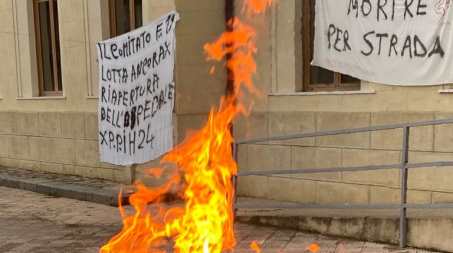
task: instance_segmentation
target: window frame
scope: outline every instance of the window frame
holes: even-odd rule
[[[54,2],[58,6],[58,0],[33,0],[33,13],[35,33],[35,41],[37,61],[39,92],[39,96],[62,96],[63,94],[62,80],[61,61],[61,52],[59,35],[59,31],[58,10],[55,10]],[[52,69],[53,91],[44,91],[44,69],[43,64],[42,35],[40,23],[41,22],[39,10],[39,3],[48,2],[49,8],[49,29],[51,41],[51,49]]]
[[[302,79],[302,88],[304,92],[329,91],[343,91],[360,90],[360,79],[358,83],[346,82],[342,82],[342,78],[347,76],[341,73],[332,71],[334,76],[333,77],[333,83],[325,83],[315,84],[311,82],[311,67],[312,69],[311,61],[313,57],[314,32],[315,12],[314,10],[315,6],[316,0],[302,0],[302,69],[303,74]]]
[[[109,0],[108,3],[109,14],[110,34],[113,37],[120,35],[117,30],[116,9],[116,7],[115,0]],[[128,0],[129,4],[129,31],[138,28],[137,24],[136,23],[136,14],[135,1],[137,0]]]

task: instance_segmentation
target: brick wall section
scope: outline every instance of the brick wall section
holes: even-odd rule
[[[122,167],[110,165],[99,161],[99,153],[97,135],[98,126],[96,113],[69,112],[0,112],[0,166],[14,167],[28,169],[106,179],[122,182],[127,180],[126,170]]]
[[[239,170],[305,168],[319,168],[349,166],[357,166],[399,163],[401,155],[402,130],[390,130],[386,131],[294,140],[241,146],[239,150]],[[390,170],[363,172],[343,172],[322,174],[245,177],[239,179],[239,195],[262,197],[273,199],[306,203],[399,203],[399,194],[400,174],[398,168]],[[236,125],[236,139],[261,136],[273,136],[301,132],[307,132],[397,123],[429,120],[453,117],[453,114],[438,113],[372,112],[270,112],[250,116],[249,124]],[[442,168],[427,168],[410,170],[408,201],[412,203],[436,203],[453,201],[453,166]],[[414,127],[411,132],[409,162],[424,162],[445,160],[453,162],[453,125]]]

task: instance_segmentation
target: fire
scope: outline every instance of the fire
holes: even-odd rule
[[[251,14],[260,14],[264,12],[265,12],[265,10],[271,6],[274,0],[245,0],[244,3],[243,9],[244,9],[246,13]]]
[[[320,249],[320,246],[318,244],[314,243],[312,244],[310,244],[307,248],[308,251],[312,253],[318,253]]]
[[[173,167],[172,174],[164,185],[152,188],[146,186],[139,182],[135,183],[136,192],[129,199],[131,205],[134,209],[134,215],[128,215],[120,203],[119,207],[123,222],[123,229],[100,249],[100,253],[120,253],[165,252],[172,251],[180,253],[216,253],[233,249],[236,243],[233,227],[234,223],[233,205],[234,189],[231,178],[237,173],[237,166],[232,155],[233,137],[231,131],[232,122],[237,116],[246,112],[245,107],[239,100],[245,90],[254,93],[258,93],[253,85],[252,77],[256,71],[254,56],[256,52],[255,40],[256,32],[252,27],[245,24],[236,17],[227,22],[231,29],[220,36],[217,41],[205,45],[204,49],[209,60],[221,62],[226,59],[226,66],[232,75],[234,87],[230,94],[222,98],[218,108],[212,108],[205,126],[184,141],[163,157],[161,166]],[[247,13],[261,14],[270,4],[272,0],[246,0]],[[176,191],[184,202],[181,206],[166,206],[162,201],[168,193]],[[150,175],[157,177],[162,176],[163,168],[149,170]]]
[[[255,241],[254,241],[250,244],[250,248],[256,253],[261,253],[261,248],[259,244]]]

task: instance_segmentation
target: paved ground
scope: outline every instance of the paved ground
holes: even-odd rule
[[[79,252],[97,252],[99,247],[119,229],[120,222],[116,208],[72,199],[57,198],[21,190],[0,187],[0,252],[28,253]],[[307,247],[313,243],[317,243],[322,249],[318,252],[347,253],[408,252],[406,253],[427,252],[423,251],[409,250],[399,251],[390,246],[337,239],[287,230],[280,230],[268,227],[259,227],[242,224],[237,224],[236,229],[239,243],[236,252],[251,252],[248,248],[251,241],[256,240],[262,245],[263,253],[271,252],[280,253],[294,253],[307,252]]]

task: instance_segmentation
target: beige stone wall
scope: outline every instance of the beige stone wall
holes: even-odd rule
[[[97,128],[97,117],[96,113],[80,112],[32,112],[10,111],[0,111],[0,165],[4,166],[50,172],[108,179],[126,183],[129,176],[126,170],[118,166],[114,166],[99,162],[98,155]]]
[[[38,97],[38,89],[33,17],[31,0],[0,0],[0,57],[2,64],[0,71],[0,166],[7,166],[110,179],[118,181],[128,182],[132,177],[143,178],[143,168],[156,164],[157,160],[135,168],[123,168],[100,163],[98,159],[97,130],[97,95],[98,83],[95,42],[109,37],[109,26],[107,0],[58,0],[59,24],[61,47],[61,63],[64,95],[60,97]],[[226,80],[222,64],[217,65],[218,73],[212,77],[208,74],[210,66],[206,63],[202,49],[205,42],[212,40],[224,30],[224,0],[199,1],[195,6],[191,1],[168,0],[143,0],[143,15],[145,23],[175,8],[182,15],[177,27],[177,56],[175,72],[177,97],[175,112],[175,139],[182,140],[187,129],[198,128],[205,118],[211,106],[216,104],[225,91]]]
[[[20,0],[1,0],[0,5],[1,18],[0,39],[0,58],[3,62],[0,74],[0,165],[66,174],[71,174],[102,178],[125,182],[129,176],[123,168],[100,163],[98,159],[97,130],[97,72],[95,42],[108,37],[108,19],[105,9],[106,0],[91,1],[83,0],[58,1],[58,5],[63,93],[62,97],[38,97],[37,68],[35,46],[35,36],[33,20],[32,1]]]
[[[235,125],[235,134],[237,139],[273,136],[285,134],[357,127],[438,119],[453,117],[452,94],[448,93],[449,83],[442,86],[410,87],[402,87],[371,83],[362,80],[361,91],[351,92],[332,92],[306,93],[300,92],[302,74],[300,65],[302,44],[300,39],[301,23],[301,1],[293,0],[279,1],[267,15],[265,21],[259,21],[259,39],[258,72],[256,83],[263,93],[252,113],[248,118],[239,120]],[[258,170],[300,168],[317,168],[399,163],[401,155],[402,130],[390,130],[380,132],[315,138],[249,145],[244,145],[239,148],[239,170]],[[397,169],[374,172],[351,172],[307,175],[296,175],[245,177],[239,179],[239,194],[244,195],[307,203],[395,203],[399,201],[399,189],[400,175]],[[437,203],[441,201],[453,201],[452,168],[426,168],[409,171],[409,203]],[[410,151],[409,158],[410,162],[423,162],[439,160],[453,160],[453,125],[447,126],[432,126],[416,128],[411,131]]]
[[[313,138],[240,146],[239,165],[241,171],[254,170],[318,168],[395,164],[399,163],[401,158],[402,130],[387,130],[378,132]],[[266,177],[245,177],[239,179],[239,195],[256,196],[274,199],[307,203],[395,203],[399,201],[400,173],[398,169],[389,169],[381,171],[361,172],[344,172],[321,174],[270,176]],[[294,112],[270,112],[264,114],[266,134],[271,136],[302,132],[308,132],[355,127],[365,127],[382,124],[409,122],[453,117],[453,114],[425,112],[325,112],[292,111]],[[453,201],[452,167],[411,169],[409,173],[409,203],[438,203],[442,201]],[[409,162],[453,161],[452,135],[453,126],[428,126],[414,128],[411,132]]]
[[[221,96],[225,94],[226,86],[226,74],[222,64],[216,64],[217,71],[214,75],[210,75],[209,71],[211,64],[206,62],[206,57],[203,51],[203,45],[216,39],[225,28],[224,17],[224,0],[200,0],[195,4],[194,2],[185,0],[176,0],[172,1],[164,0],[148,0],[148,7],[144,6],[150,13],[144,13],[144,20],[155,18],[172,9],[176,9],[180,15],[181,19],[178,24],[176,32],[177,40],[177,49],[175,75],[176,88],[175,117],[174,125],[175,129],[175,142],[178,143],[184,140],[187,133],[200,128],[206,119],[209,111],[212,106],[218,105]],[[145,164],[141,165],[136,168],[136,177],[150,184],[158,184],[160,180],[156,181],[147,177],[144,172],[144,169],[158,165],[158,160]]]
[[[181,140],[184,135],[185,129],[195,128],[199,126],[198,122],[204,121],[212,105],[218,105],[220,96],[225,95],[226,85],[226,76],[223,65],[220,63],[215,65],[217,70],[214,76],[209,75],[209,70],[212,64],[206,62],[206,56],[203,51],[203,47],[205,43],[213,41],[225,30],[224,13],[224,0],[201,0],[196,3],[181,0],[176,2],[176,10],[181,14],[181,19],[177,31],[177,44],[176,95],[176,107],[175,111],[178,116],[178,139]]]
[[[19,0],[2,0],[0,7],[2,13],[0,22],[2,26],[0,33],[2,37],[0,41],[2,45],[0,52],[0,57],[5,64],[6,68],[2,68],[0,75],[0,98],[0,110],[35,111],[80,111],[95,112],[97,108],[97,72],[95,42],[108,37],[108,26],[105,22],[108,17],[105,8],[106,0],[89,1],[85,0],[58,1],[62,78],[64,96],[56,98],[42,98],[38,97],[37,73],[33,16],[31,1]]]

